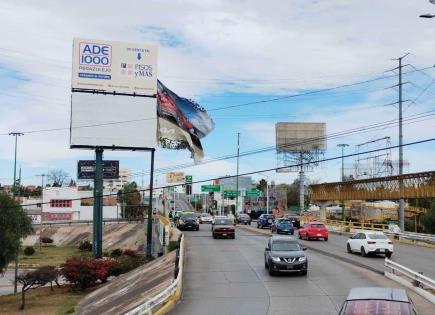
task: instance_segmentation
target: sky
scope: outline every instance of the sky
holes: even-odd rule
[[[18,165],[22,167],[22,184],[38,184],[41,178],[35,175],[63,168],[76,180],[77,159],[94,159],[93,151],[69,149],[72,43],[74,37],[155,44],[159,46],[158,77],[167,86],[179,95],[195,100],[207,110],[215,123],[215,130],[202,140],[206,160],[236,154],[237,133],[240,133],[240,153],[263,148],[273,148],[263,153],[240,157],[240,173],[277,167],[275,136],[275,122],[325,122],[328,135],[398,119],[398,104],[388,105],[398,100],[398,87],[388,88],[398,83],[397,72],[388,71],[398,66],[396,58],[410,52],[405,59],[403,97],[410,102],[404,103],[404,143],[430,138],[435,135],[435,118],[430,111],[435,111],[435,65],[434,43],[435,19],[421,19],[418,15],[430,12],[435,14],[435,6],[425,0],[310,1],[306,0],[276,1],[107,1],[14,1],[0,0],[1,37],[0,50],[0,184],[11,184],[13,176],[14,140],[8,133],[14,131],[25,132],[18,140]],[[398,128],[396,123],[328,139],[324,158],[340,157],[339,143],[349,144],[345,153],[357,153],[357,144],[385,137],[391,137],[391,145],[398,145]],[[134,152],[105,152],[104,159],[119,159],[121,167],[132,169],[135,182],[149,181],[149,154]],[[426,143],[404,148],[404,155],[409,164],[405,172],[434,170],[434,143]],[[173,168],[193,175],[194,181],[236,174],[236,159],[227,159],[183,169]],[[193,162],[189,152],[158,149],[156,153],[157,184],[164,182],[164,173],[158,169]],[[310,181],[336,181],[340,179],[341,160],[322,163],[306,175]],[[268,172],[252,176],[256,180],[262,178],[279,183],[291,183],[298,174]],[[325,91],[321,90],[373,79],[378,80]],[[375,146],[360,146],[360,151],[385,147],[385,141]],[[346,158],[345,163],[350,172],[355,158]],[[298,97],[285,97],[314,91],[318,92]],[[397,159],[397,149],[391,151],[392,159]],[[60,130],[47,132],[41,130],[54,128]],[[229,109],[218,109],[235,105]]]

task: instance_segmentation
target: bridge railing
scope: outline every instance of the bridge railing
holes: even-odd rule
[[[428,277],[419,272],[414,271],[409,268],[399,264],[385,257],[385,267],[389,268],[391,272],[386,271],[385,276],[411,289],[425,298],[435,304],[435,296],[433,293],[435,290],[435,280]]]
[[[180,233],[180,236],[178,240],[179,244],[179,248],[177,251],[177,256],[175,262],[174,279],[170,285],[165,289],[154,296],[146,300],[140,305],[133,309],[123,314],[126,315],[142,315],[161,314],[165,314],[170,308],[174,306],[176,302],[181,295],[182,286],[182,282],[184,263],[184,235]]]

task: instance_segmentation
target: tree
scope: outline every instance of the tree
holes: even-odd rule
[[[25,212],[17,201],[7,194],[3,192],[0,192],[0,273],[4,273],[10,261],[14,260],[19,251],[20,243],[21,238],[31,233],[32,231],[31,219],[27,217]]]
[[[123,205],[124,210],[123,213],[123,218],[134,219],[140,219],[144,217],[145,207],[142,205],[140,192],[136,183],[132,182],[124,185],[122,189],[118,195],[118,199]]]
[[[264,193],[266,193],[267,183],[268,182],[264,179],[261,179],[257,185],[256,187],[259,191],[260,190]]]
[[[429,210],[428,208],[426,212],[423,216],[422,215],[421,222],[422,224],[426,233],[435,233],[435,199],[432,199]]]
[[[52,283],[55,282],[58,287],[59,287],[58,279],[59,273],[55,267],[51,266],[43,266],[35,270],[18,275],[18,281],[22,286],[22,291],[21,298],[22,296],[22,301],[20,309],[24,309],[25,305],[25,293],[30,289],[40,287],[50,283],[52,292],[53,291],[53,287]]]
[[[51,171],[50,171],[48,175],[48,180],[51,187],[62,187],[65,182],[68,177],[69,179],[69,174],[63,170],[59,169],[55,169]]]

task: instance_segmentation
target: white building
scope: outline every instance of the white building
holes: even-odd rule
[[[93,190],[83,191],[79,191],[77,187],[46,187],[43,192],[43,221],[93,220]],[[112,196],[103,198],[103,219],[116,218],[120,217],[116,200],[116,196]],[[107,195],[112,192],[104,190],[103,194]]]
[[[124,185],[131,182],[131,173],[130,169],[122,168],[120,168],[119,175],[119,179],[108,180],[104,180],[104,188],[105,190],[114,191],[118,191],[122,189]]]

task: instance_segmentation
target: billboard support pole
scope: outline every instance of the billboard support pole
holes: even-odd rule
[[[147,237],[146,254],[147,258],[151,258],[152,256],[152,229],[153,199],[153,193],[154,171],[154,160],[155,148],[151,149],[151,166],[150,175],[149,196],[149,205],[147,213]]]
[[[104,149],[100,147],[96,147],[95,150],[96,158],[95,162],[94,189],[94,197],[93,220],[93,253],[95,258],[102,258],[102,212],[103,178],[103,153]]]

